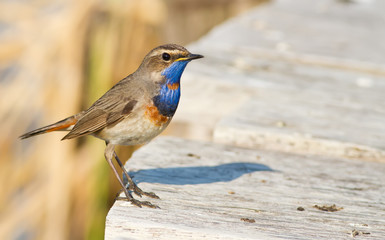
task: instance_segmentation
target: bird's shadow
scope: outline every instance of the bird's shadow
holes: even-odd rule
[[[245,174],[260,171],[275,171],[267,166],[262,164],[243,162],[238,162],[236,163],[230,163],[213,166],[204,166],[182,167],[162,168],[146,169],[133,172],[129,172],[129,175],[137,182],[157,183],[173,185],[202,184],[218,182],[228,182],[240,177]]]

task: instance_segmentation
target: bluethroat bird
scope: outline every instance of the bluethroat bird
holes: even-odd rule
[[[139,207],[144,206],[155,208],[158,207],[147,201],[139,201],[133,198],[131,191],[139,196],[145,195],[154,198],[159,198],[155,193],[142,191],[132,180],[115,152],[115,145],[134,145],[147,143],[163,131],[169,124],[177,108],[180,97],[180,78],[187,64],[192,60],[202,58],[202,55],[193,54],[181,46],[173,44],[167,44],[157,47],[148,53],[137,70],[116,84],[86,110],[55,123],[26,133],[19,138],[23,139],[54,131],[70,131],[62,140],[75,138],[87,135],[91,135],[106,141],[106,146],[104,155],[120,184],[128,201]],[[128,180],[128,188],[124,185],[113,162],[114,157]]]

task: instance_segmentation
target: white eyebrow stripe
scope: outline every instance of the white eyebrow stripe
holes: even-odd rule
[[[166,52],[172,55],[177,54],[186,54],[187,52],[179,50],[180,49],[172,49],[174,50],[166,49],[157,49],[157,50],[153,52],[150,56],[154,56],[159,55],[164,52]]]

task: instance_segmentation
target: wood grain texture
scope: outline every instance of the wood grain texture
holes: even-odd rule
[[[370,107],[370,105],[359,101],[344,103],[335,93],[327,92],[318,92],[279,91],[267,90],[252,98],[249,102],[236,111],[224,118],[218,123],[214,132],[214,141],[222,143],[252,148],[258,148],[304,154],[314,154],[385,162],[385,107],[382,111]]]
[[[385,111],[384,91],[385,87],[385,58],[384,51],[385,33],[383,29],[384,16],[382,12],[385,2],[380,0],[366,1],[347,1],[321,0],[314,4],[306,0],[295,1],[277,0],[264,5],[230,20],[215,28],[199,41],[189,46],[190,51],[200,52],[205,55],[204,59],[189,66],[182,83],[183,92],[179,108],[173,120],[174,124],[186,125],[184,137],[211,140],[211,134],[218,120],[230,114],[236,108],[241,106],[249,97],[271,89],[278,90],[299,90],[298,94],[305,92],[332,95],[340,100],[340,104],[349,105],[354,109],[357,103],[372,111]],[[176,135],[183,131],[174,131]]]
[[[302,156],[284,153],[251,150],[208,143],[204,143],[166,137],[159,138],[137,151],[127,165],[140,187],[144,190],[157,193],[161,200],[146,199],[158,204],[162,209],[137,208],[124,201],[117,201],[107,215],[105,239],[284,239],[348,239],[354,229],[369,234],[365,235],[365,239],[378,239],[385,235],[385,174],[385,164],[381,163],[310,156]],[[334,204],[339,211],[331,212],[323,211],[313,206],[330,206]],[[301,206],[305,211],[296,210]]]
[[[185,124],[184,137],[213,140],[217,143],[209,143],[161,137],[136,152],[127,165],[143,190],[156,192],[162,200],[152,201],[162,209],[139,209],[121,201],[116,202],[107,217],[105,239],[340,239],[360,238],[367,239],[382,239],[385,235],[385,124],[385,66],[383,19],[383,1],[354,1],[350,4],[332,0],[323,0],[316,3],[305,0],[294,1],[277,0],[233,19],[217,27],[198,42],[189,47],[192,51],[204,54],[205,58],[191,65],[184,76],[181,103],[172,124]]]
[[[381,29],[383,16],[378,10],[385,4],[380,1],[345,4],[337,1],[325,0],[312,4],[307,1],[289,1],[281,0],[272,2],[229,21],[216,28],[200,41],[194,44],[196,51],[204,52],[206,58],[197,64],[191,65],[186,77],[185,89],[180,108],[174,120],[184,122],[194,130],[207,126],[206,132],[214,133],[214,141],[243,147],[268,149],[308,154],[307,153],[379,161],[385,161],[385,73],[384,56],[377,52],[385,47],[380,39],[385,39],[385,34],[374,29]],[[361,24],[351,25],[353,15],[361,19]],[[359,39],[352,36],[359,32],[364,35]],[[369,36],[377,36],[377,40]],[[206,138],[211,140],[212,135]]]

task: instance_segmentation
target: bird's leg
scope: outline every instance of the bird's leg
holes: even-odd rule
[[[114,152],[114,156],[117,162],[123,171],[128,180],[129,185],[128,190],[130,190],[134,192],[137,195],[141,197],[143,195],[153,198],[158,199],[160,198],[154,193],[152,192],[145,192],[138,187],[129,175],[119,158],[115,151]]]
[[[132,196],[125,187],[114,165],[112,161],[114,153],[114,147],[116,147],[112,144],[108,143],[107,144],[105,151],[105,157],[107,161],[114,173],[120,184],[121,185],[124,192],[128,201],[129,201],[136,206],[140,207],[144,206],[154,208],[159,208],[158,206],[154,205],[147,201],[143,201],[143,202],[137,200],[132,197]]]

